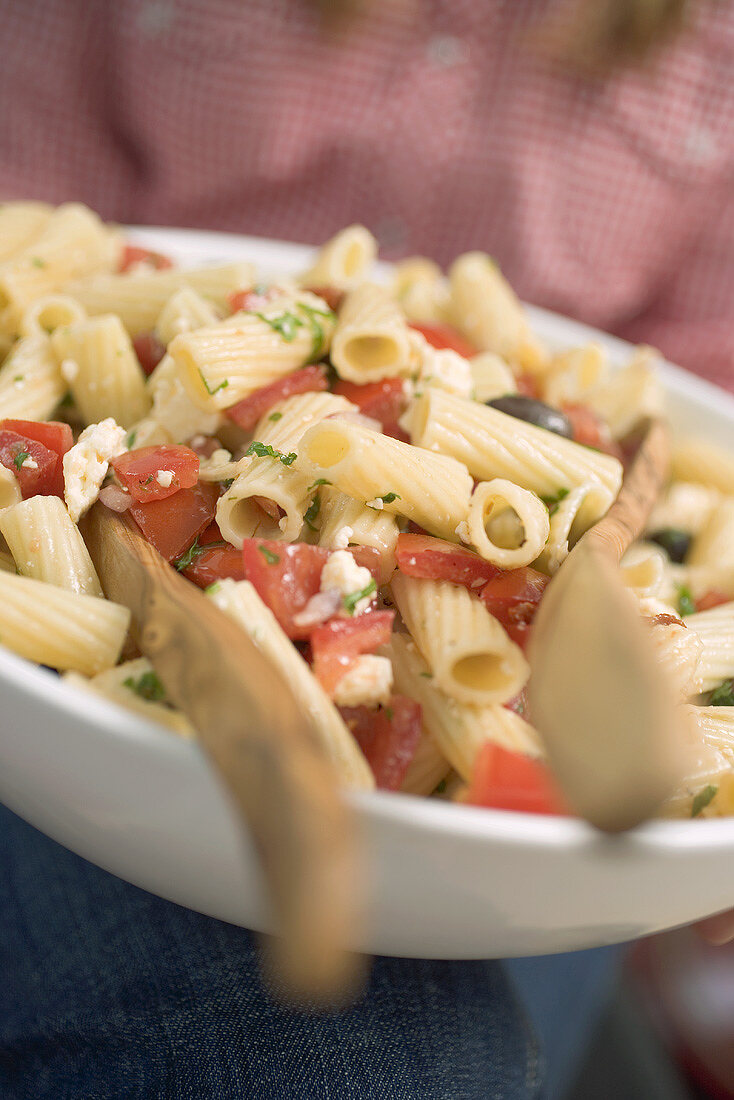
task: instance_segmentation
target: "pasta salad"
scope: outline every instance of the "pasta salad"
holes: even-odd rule
[[[478,252],[458,256],[446,275],[427,258],[397,263],[387,286],[369,278],[377,243],[365,227],[349,226],[322,247],[309,270],[263,285],[247,261],[181,270],[165,257],[132,245],[85,206],[17,202],[0,206],[0,642],[17,653],[184,736],[196,736],[187,718],[171,705],[154,670],[129,639],[130,611],[106,599],[78,523],[93,505],[126,514],[164,559],[240,625],[293,685],[344,785],[431,795],[501,809],[565,813],[527,707],[527,644],[544,590],[584,531],[603,517],[619,493],[637,422],[663,408],[653,348],[637,347],[625,368],[613,371],[602,346],[592,343],[557,353],[533,334],[522,306],[491,257]],[[683,441],[675,449],[672,480],[653,511],[646,536],[626,553],[620,570],[689,718],[690,773],[662,811],[680,817],[734,813],[734,457],[698,441]]]

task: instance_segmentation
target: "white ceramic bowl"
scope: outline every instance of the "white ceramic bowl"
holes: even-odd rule
[[[619,838],[602,837],[578,821],[483,810],[405,796],[375,793],[350,798],[364,836],[370,897],[365,933],[353,946],[371,952],[399,956],[471,958],[539,954],[610,944],[685,923],[734,905],[734,820],[655,822]],[[86,693],[79,693],[52,674],[0,649],[0,797],[9,807],[68,848],[138,886],[212,916],[260,930],[268,929],[268,910],[254,856],[198,747]],[[252,259],[264,275],[303,269],[309,251],[297,246],[193,231],[135,230],[135,240],[190,263],[237,257]],[[664,371],[675,427],[730,446],[734,424],[734,398],[672,366]],[[606,345],[615,359],[623,362],[630,350],[621,342],[544,311],[531,310],[535,330],[555,347],[576,344],[592,337]]]

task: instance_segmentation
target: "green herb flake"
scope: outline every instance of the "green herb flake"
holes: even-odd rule
[[[30,453],[25,450],[20,450],[13,458],[13,463],[17,470],[20,471],[26,459],[30,458]]]
[[[221,584],[219,581],[215,581],[204,589],[205,595],[210,596],[217,592],[221,588]]]
[[[385,707],[384,712],[388,720],[391,721],[393,720],[394,714],[393,708],[389,707]]]
[[[274,553],[267,547],[260,545],[258,549],[265,559],[267,563],[271,565],[280,563],[280,559],[279,555]]]
[[[693,799],[691,815],[692,818],[699,816],[702,812],[711,802],[718,792],[718,786],[711,785],[707,785]]]
[[[202,371],[199,369],[199,375],[204,386],[209,395],[213,396],[221,390],[227,388],[229,384],[227,379],[223,380],[219,385],[212,389],[209,384]]]
[[[229,478],[225,479],[220,483],[225,491],[228,491],[234,482],[235,478]]]
[[[38,257],[34,257],[31,259],[31,263],[34,268],[42,269],[46,267],[46,262],[42,258]]]
[[[713,706],[734,706],[734,679],[728,679],[711,692],[708,705]]]
[[[567,488],[560,488],[554,496],[541,497],[542,502],[546,505],[550,516],[553,516],[557,510],[560,503],[563,500],[569,495],[570,490]]]
[[[273,422],[277,422],[282,418],[283,414],[280,412],[274,412],[268,417],[269,421]]]
[[[15,383],[19,383],[23,381],[24,376],[21,374],[22,375],[18,375],[14,376],[13,381]]]
[[[448,785],[446,777],[439,782],[434,791],[434,795],[439,795],[445,793]]]
[[[379,499],[383,501],[383,503],[388,504],[392,503],[396,500],[402,499],[400,495],[394,492],[390,492],[386,494],[379,497]]]
[[[304,321],[291,312],[286,310],[283,314],[270,318],[261,312],[256,312],[255,315],[277,333],[279,334],[286,343],[292,343],[295,339],[298,333],[298,329],[304,326]]]
[[[373,594],[376,590],[376,582],[374,578],[371,578],[368,584],[361,590],[354,592],[342,597],[342,604],[344,608],[349,614],[354,615],[356,607],[360,600]]]
[[[265,444],[260,441],[252,441],[245,453],[245,457],[255,455],[259,457],[271,457],[278,460],[285,465],[290,466],[298,456],[295,452],[284,454],[271,446]]]
[[[137,430],[132,430],[128,435],[126,439],[126,446],[128,450],[132,450],[134,446],[137,435]]]
[[[685,585],[677,585],[678,598],[677,605],[679,614],[684,617],[695,613],[696,609],[694,600],[690,589]]]
[[[320,499],[318,495],[315,495],[304,516],[304,521],[310,529],[315,531],[316,529],[315,525],[313,521],[317,518],[320,508]]]
[[[189,567],[204,553],[211,549],[222,548],[227,545],[226,541],[222,540],[211,542],[201,546],[197,537],[189,549],[177,559],[173,563],[178,572],[183,571]]]
[[[319,487],[325,485],[329,486],[333,483],[324,478],[320,478],[315,481],[308,487],[307,492],[310,492]]]
[[[424,671],[424,672],[419,673],[422,678],[431,679],[433,678],[432,674],[429,672]]]
[[[155,671],[151,670],[144,672],[136,682],[131,676],[123,681],[123,685],[143,699],[152,702],[160,702],[165,700],[165,690]]]
[[[64,396],[59,403],[59,408],[65,407],[69,407],[73,405],[73,398],[71,392],[67,392]]]

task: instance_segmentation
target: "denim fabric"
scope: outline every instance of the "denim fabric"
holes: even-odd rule
[[[530,1100],[537,1096],[542,1074],[533,1033],[500,964],[489,962],[443,962],[377,958],[367,993],[349,1010],[318,1015],[281,1008],[269,999],[258,978],[254,943],[250,933],[170,904],[91,866],[0,807],[0,1097],[4,1100],[276,1100],[314,1098],[333,1100]]]

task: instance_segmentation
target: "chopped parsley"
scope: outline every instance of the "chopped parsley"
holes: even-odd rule
[[[368,584],[361,590],[349,594],[342,597],[342,604],[344,608],[349,614],[354,615],[356,607],[360,600],[373,594],[376,590],[376,582],[374,578],[371,578]]]
[[[229,384],[228,379],[224,379],[219,385],[212,389],[201,370],[198,370],[203,384],[209,395],[213,396],[222,389],[227,388]]]
[[[128,450],[133,449],[137,435],[137,430],[132,430],[128,435],[126,439],[126,446]]]
[[[699,816],[704,809],[711,803],[718,791],[718,786],[711,785],[709,784],[698,793],[693,800],[691,814],[691,818]]]
[[[323,320],[327,319],[332,320],[336,317],[331,310],[321,310],[302,302],[296,302],[293,307],[298,313],[288,310],[277,316],[269,317],[262,312],[255,311],[255,315],[281,336],[286,343],[292,343],[298,334],[299,329],[306,327],[310,328],[312,339],[312,346],[309,358],[311,362],[318,358],[325,342]]]
[[[260,441],[253,441],[249,446],[245,453],[245,457],[253,455],[260,457],[271,457],[277,459],[287,466],[291,465],[298,456],[295,452],[284,454],[271,446],[265,444]]]
[[[64,396],[59,403],[59,407],[69,407],[73,405],[73,396],[69,390]]]
[[[421,678],[432,679],[433,677],[431,673],[426,671],[424,671],[420,673]]]
[[[708,705],[713,706],[734,706],[734,679],[728,679],[712,691],[709,700]]]
[[[31,263],[33,267],[41,269],[46,267],[46,262],[42,258],[38,257],[32,257]]]
[[[203,546],[199,545],[198,536],[197,536],[189,549],[177,559],[173,563],[178,571],[183,571],[193,564],[202,554],[211,549],[226,547],[227,543],[223,540],[208,543]]]
[[[206,595],[212,595],[218,591],[221,587],[220,581],[216,581],[206,587],[204,591]]]
[[[227,478],[222,481],[221,484],[224,490],[227,491],[232,485],[235,479],[233,478]]]
[[[397,500],[402,499],[400,495],[394,492],[388,492],[388,493],[379,497],[385,504],[389,504]]]
[[[304,521],[311,530],[316,530],[316,528],[313,521],[317,518],[320,508],[320,499],[318,495],[315,495],[304,516]]]
[[[331,482],[324,478],[319,478],[315,481],[308,487],[307,492],[310,492],[315,489],[321,486],[326,485],[331,485]]]
[[[447,787],[447,779],[445,778],[439,782],[434,791],[435,795],[442,794],[446,791]]]
[[[297,335],[298,331],[304,324],[303,320],[290,311],[285,311],[283,314],[270,318],[261,312],[256,312],[255,315],[280,335],[286,343],[290,343],[294,341]]]
[[[257,548],[269,565],[280,563],[280,557],[268,548],[262,545]]]
[[[18,375],[14,376],[13,381],[14,383],[18,383],[23,381],[24,377],[21,373],[20,375]]]
[[[677,585],[678,598],[677,605],[678,612],[682,617],[694,614],[696,610],[695,603],[690,589],[685,585]]]
[[[20,450],[13,458],[13,464],[19,472],[22,467],[24,462],[30,457],[30,453],[25,450]]]
[[[268,417],[269,421],[273,422],[277,422],[282,418],[283,414],[280,412],[274,412]]]
[[[563,500],[569,495],[570,490],[567,488],[560,488],[554,496],[541,497],[542,502],[546,505],[550,516],[553,516],[557,510],[560,503]]]
[[[389,707],[384,707],[384,712],[388,720],[391,721],[393,720],[394,714],[393,708]]]
[[[155,671],[149,670],[142,674],[136,682],[131,676],[123,681],[123,686],[127,687],[141,698],[147,701],[154,702],[160,702],[165,700],[165,690]]]

